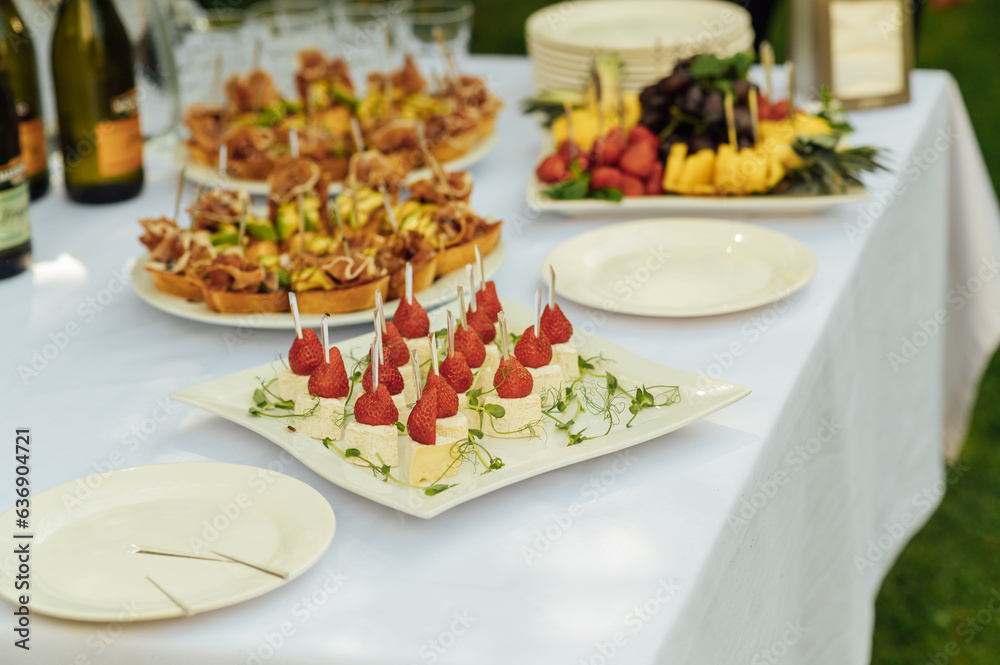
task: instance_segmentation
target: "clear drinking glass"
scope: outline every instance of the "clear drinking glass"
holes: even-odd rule
[[[214,9],[191,15],[185,20],[174,20],[174,47],[180,83],[182,108],[186,108],[193,103],[198,103],[215,105],[224,103],[224,82],[232,73],[245,73],[250,61],[250,40],[246,37],[245,12],[233,9]]]
[[[248,22],[252,53],[251,59],[268,72],[283,97],[294,99],[297,95],[293,76],[298,68],[298,55],[303,49],[316,48],[329,55],[336,41],[335,28],[335,5],[321,0],[273,0],[251,7]]]
[[[414,55],[422,72],[441,71],[447,66],[443,62],[436,35],[439,31],[443,41],[453,54],[461,70],[468,56],[474,13],[474,4],[464,0],[414,0],[406,15],[403,25],[404,30],[403,47]]]
[[[396,69],[402,62],[402,49],[406,49],[405,42],[406,24],[408,20],[408,12],[412,5],[411,0],[390,0],[386,2],[347,2],[337,6],[337,45],[334,54],[346,59],[350,65],[355,83],[364,86],[369,72]]]

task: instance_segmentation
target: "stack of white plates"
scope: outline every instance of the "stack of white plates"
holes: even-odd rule
[[[752,48],[754,35],[749,13],[737,4],[720,0],[571,0],[546,7],[533,13],[526,23],[526,38],[529,55],[534,63],[536,89],[579,89],[585,86],[594,55],[601,51],[618,54],[623,63],[623,88],[634,92],[669,74],[677,61],[703,52],[725,57]]]

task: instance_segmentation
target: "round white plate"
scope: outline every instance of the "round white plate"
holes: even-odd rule
[[[30,611],[72,620],[105,622],[153,620],[197,613],[232,605],[267,593],[308,570],[328,548],[335,531],[335,515],[324,497],[300,480],[256,467],[207,462],[146,465],[83,478],[48,489],[31,497],[33,539],[16,539],[6,529],[1,540],[6,558],[19,544],[28,543],[31,554]],[[134,553],[134,545],[211,556],[211,550],[286,574],[287,579],[239,563]],[[23,592],[14,589],[14,575],[0,583],[0,595],[14,604]],[[13,528],[15,516],[12,508],[0,520]],[[190,610],[185,613],[164,591]]]
[[[175,154],[175,160],[178,165],[186,167],[185,179],[193,183],[213,187],[219,186],[220,181],[217,169],[191,161],[185,146],[179,145]],[[442,163],[449,171],[464,170],[483,159],[490,152],[497,140],[497,133],[493,132],[479,141],[467,152],[456,159]],[[225,186],[230,189],[242,189],[254,196],[267,196],[269,189],[267,181],[237,179],[229,177]],[[407,177],[407,183],[429,176],[430,172],[423,168],[412,171]],[[330,185],[328,192],[332,197],[341,191],[341,182],[335,182]]]
[[[735,33],[745,32],[750,26],[749,13],[737,5],[716,0],[591,0],[587,2],[558,3],[538,10],[529,17],[525,25],[526,34],[532,42],[544,44],[556,50],[615,50],[623,53],[654,49],[658,39],[663,48],[704,41],[708,44],[722,42]]]
[[[749,309],[783,299],[809,282],[816,272],[817,262],[811,251],[798,241],[782,233],[741,222],[706,219],[652,219],[609,225],[574,237],[551,252],[543,265],[543,279],[547,279],[549,264],[557,271],[557,294],[581,304],[614,312],[657,317],[689,317],[721,314]]]
[[[193,302],[158,290],[152,278],[144,268],[148,260],[147,254],[136,261],[131,273],[132,286],[137,295],[155,308],[178,317],[209,324],[256,329],[293,330],[294,322],[291,313],[218,313],[211,310],[202,302]],[[416,294],[419,301],[428,310],[452,301],[457,298],[457,286],[467,284],[465,267],[438,277],[432,285]],[[372,309],[331,315],[328,319],[329,327],[339,327],[372,322]],[[487,279],[495,274],[502,265],[506,255],[506,245],[502,238],[497,247],[482,259]],[[321,321],[321,314],[301,314],[301,324],[305,327],[317,328]],[[387,315],[391,317],[398,304],[398,298],[386,302],[384,308]]]

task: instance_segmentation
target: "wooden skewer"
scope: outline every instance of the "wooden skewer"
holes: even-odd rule
[[[174,604],[187,616],[191,616],[195,613],[189,607],[167,591],[150,577],[146,575],[146,579]]]
[[[460,81],[460,75],[453,55],[444,38],[444,34],[441,26],[435,26],[432,31],[433,37],[439,48],[451,74],[453,85],[457,86]]]
[[[786,66],[788,77],[788,111],[789,117],[794,125],[796,116],[794,98],[795,100],[795,66],[793,62],[787,61]]]
[[[536,315],[534,327],[534,334],[536,338],[540,337],[540,323],[542,311],[542,290],[540,286],[536,291],[535,299],[536,311]]]
[[[556,275],[553,267],[550,264],[549,279],[549,305],[550,309],[554,308],[555,304],[554,300]]]
[[[417,349],[411,349],[411,364],[416,378],[415,383],[415,392],[417,401],[422,398],[422,387],[420,381],[420,364],[418,358]]]
[[[417,138],[420,149],[424,156],[425,161],[431,169],[433,173],[446,188],[450,193],[452,190],[445,171],[442,166],[431,153],[428,146],[423,126],[419,120],[415,120]]]
[[[481,250],[479,246],[475,245],[476,264],[478,269],[479,290],[484,291],[486,280],[483,259]]]
[[[505,312],[501,311],[498,315],[498,319],[501,329],[502,341],[501,339],[502,354],[505,359],[510,357],[509,351],[508,332]]]
[[[469,292],[471,296],[470,308],[473,313],[478,312],[478,304],[475,297],[475,294],[477,290],[473,266],[467,263],[466,268],[467,276],[469,287]]]
[[[436,340],[436,334],[431,331],[428,335],[431,351],[432,371],[437,375],[439,371],[438,362],[438,352]]]
[[[329,314],[323,313],[321,320],[321,326],[322,342],[324,353],[324,360],[328,365],[330,362],[330,352],[329,337],[328,322]]]
[[[215,550],[210,550],[212,553],[232,561],[257,570],[286,580],[290,578],[290,573],[276,569],[264,566],[260,564],[255,564],[228,554],[221,553]]]
[[[350,259],[351,255],[346,237],[345,228],[341,216],[337,199],[335,199],[333,203],[333,209],[335,222],[341,235],[342,241],[342,248],[345,256]]]
[[[245,234],[249,203],[248,199],[243,199],[242,204],[240,220],[238,231],[237,245],[241,253],[246,254],[243,246],[243,241]]]
[[[758,91],[756,87],[751,85],[750,87],[748,99],[752,134],[754,145],[756,145],[760,142],[759,125]]]
[[[210,102],[212,106],[219,106],[221,103],[222,79],[222,75],[224,59],[224,50],[217,50],[213,68],[213,74],[210,92]]]
[[[464,292],[464,288],[460,285],[457,286],[457,291],[460,308],[460,320],[462,327],[468,329]]]
[[[447,341],[447,356],[450,356],[454,354],[454,317],[451,311],[449,309],[446,316],[447,322],[447,332],[448,336]]]
[[[382,197],[383,205],[385,209],[394,233],[399,233],[399,225],[388,194],[384,180],[379,182],[379,191]]]
[[[725,115],[728,135],[728,140],[734,149],[738,149],[737,138],[734,116],[734,102],[732,92],[726,92],[724,100]]]
[[[303,336],[296,296],[295,292],[291,291],[289,293],[289,300],[290,310],[292,315],[297,337],[297,338],[302,340]]]
[[[413,304],[413,270],[412,265],[408,260],[405,267],[405,294],[406,302],[409,306]]]
[[[194,202],[192,206],[190,217],[190,226],[193,227],[201,202],[202,195],[204,190],[204,184],[199,183],[196,190],[196,194]]]
[[[176,198],[175,199],[175,204],[173,216],[173,221],[176,226],[178,219],[180,210],[181,202],[185,179],[186,171],[186,165],[180,169],[178,178]]]
[[[773,69],[775,62],[774,51],[772,45],[766,40],[761,42],[760,51],[760,58],[765,74],[765,92],[769,102],[773,103],[774,99],[773,94]]]

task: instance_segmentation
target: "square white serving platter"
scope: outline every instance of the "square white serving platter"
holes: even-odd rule
[[[600,362],[595,371],[610,371],[625,389],[666,385],[679,386],[681,401],[668,406],[642,410],[628,429],[624,424],[631,416],[626,399],[621,420],[608,435],[567,447],[567,435],[543,415],[544,434],[538,439],[498,439],[486,436],[480,443],[506,464],[500,469],[484,473],[482,466],[464,462],[458,475],[446,480],[455,486],[429,497],[419,490],[383,481],[366,468],[353,465],[315,439],[288,430],[288,420],[249,416],[253,392],[260,385],[255,377],[272,378],[280,367],[275,361],[172,393],[172,399],[206,410],[264,436],[302,461],[305,465],[338,486],[392,508],[422,518],[430,518],[464,502],[525,479],[572,464],[616,452],[653,439],[698,420],[745,397],[751,390],[660,365],[593,335],[574,341],[583,357],[602,355],[615,362]],[[532,309],[506,300],[503,304],[511,331],[520,331],[535,322]],[[366,353],[373,335],[369,333],[337,344],[345,356]],[[601,417],[584,414],[576,419],[577,427],[591,426],[588,433],[599,429]],[[445,309],[431,313],[432,330],[444,327]]]

